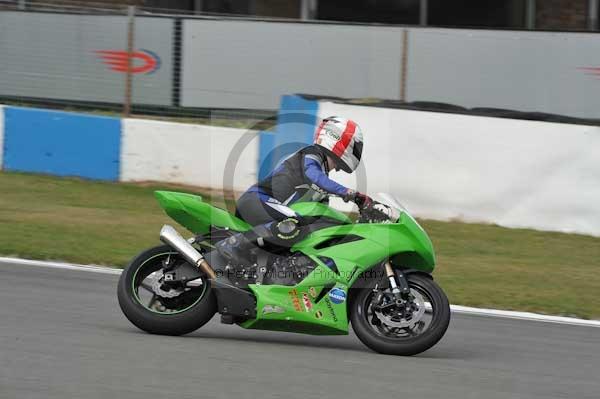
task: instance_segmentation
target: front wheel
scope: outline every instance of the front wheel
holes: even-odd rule
[[[210,286],[210,281],[205,278],[196,279],[193,287],[167,281],[164,271],[165,264],[172,265],[170,269],[187,266],[178,253],[168,246],[158,246],[145,251],[134,258],[121,275],[118,286],[118,299],[121,309],[130,322],[139,328],[150,333],[168,335],[181,335],[189,333],[199,328],[210,320],[215,314],[217,309],[216,300]]]
[[[409,296],[402,303],[398,303],[391,292],[386,281],[375,281],[360,290],[353,299],[350,306],[350,317],[353,328],[359,339],[367,346],[377,352],[385,354],[409,356],[417,354],[427,350],[436,344],[444,335],[449,325],[450,319],[450,309],[447,297],[438,285],[430,278],[416,274],[407,275],[410,292]]]

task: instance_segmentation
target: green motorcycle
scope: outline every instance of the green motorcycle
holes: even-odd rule
[[[366,346],[380,353],[398,355],[414,355],[429,349],[441,339],[450,324],[450,310],[447,297],[431,276],[435,263],[433,247],[427,234],[409,213],[391,196],[382,193],[374,208],[364,209],[355,223],[346,215],[322,203],[296,203],[290,206],[297,217],[309,222],[309,233],[290,248],[268,246],[249,250],[247,264],[234,265],[215,250],[215,244],[236,234],[250,230],[250,225],[226,211],[204,202],[200,196],[158,190],[154,195],[168,215],[195,235],[186,241],[172,226],[164,225],[159,236],[165,244],[147,250],[135,257],[122,274],[118,286],[119,304],[126,317],[140,329],[154,334],[179,335],[190,333],[204,325],[218,312],[222,322],[247,328],[324,335],[347,335],[350,321],[357,336]]]

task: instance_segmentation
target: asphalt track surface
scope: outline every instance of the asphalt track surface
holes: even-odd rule
[[[341,337],[317,337],[295,334],[244,330],[236,326],[220,325],[217,316],[201,330],[184,337],[169,337],[149,335],[133,327],[121,313],[116,300],[117,276],[72,270],[64,270],[0,263],[0,398],[99,398],[106,399],[153,398],[391,398],[544,398],[600,398],[600,328],[455,314],[448,333],[436,347],[418,356],[408,358],[378,355],[365,348],[353,334]]]

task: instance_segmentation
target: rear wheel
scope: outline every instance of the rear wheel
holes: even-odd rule
[[[189,333],[201,327],[211,319],[217,310],[216,300],[211,290],[209,279],[204,278],[195,280],[193,286],[186,286],[181,283],[173,283],[165,280],[163,265],[165,261],[171,265],[181,264],[185,263],[178,253],[168,246],[160,246],[146,250],[133,259],[121,275],[118,286],[118,298],[120,307],[125,315],[135,326],[149,333],[168,335],[181,335]]]
[[[450,310],[447,297],[438,285],[430,278],[416,274],[411,274],[407,276],[411,294],[401,303],[397,302],[389,287],[389,283],[385,280],[372,282],[358,292],[351,303],[350,316],[353,328],[359,338],[366,346],[380,353],[406,356],[418,354],[434,346],[444,335],[449,325],[450,319]]]

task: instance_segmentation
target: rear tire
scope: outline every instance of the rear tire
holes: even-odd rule
[[[122,273],[118,285],[118,300],[121,309],[129,321],[139,328],[149,333],[175,336],[189,333],[203,326],[213,317],[217,310],[216,300],[208,279],[203,280],[202,292],[192,305],[175,313],[161,313],[155,312],[140,303],[135,282],[137,273],[149,268],[150,270],[161,269],[161,261],[168,256],[179,257],[178,253],[168,246],[164,245],[146,250],[135,257]]]
[[[426,351],[435,345],[444,335],[449,325],[450,319],[450,309],[448,299],[440,287],[430,278],[416,274],[409,274],[407,278],[411,290],[418,290],[427,294],[432,310],[430,324],[423,332],[415,336],[400,337],[385,336],[369,321],[373,319],[369,306],[373,294],[373,290],[377,285],[378,281],[373,281],[356,293],[350,305],[350,318],[353,329],[358,337],[366,346],[375,351],[384,354],[410,356]]]

